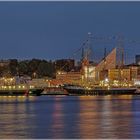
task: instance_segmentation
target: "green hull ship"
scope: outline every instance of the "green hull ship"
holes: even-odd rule
[[[0,96],[40,96],[44,89],[38,88],[34,88],[30,89],[0,89]]]

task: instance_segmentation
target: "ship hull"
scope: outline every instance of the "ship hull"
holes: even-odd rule
[[[0,90],[0,96],[40,96],[43,91],[43,89],[31,89],[27,90]]]
[[[76,89],[72,88],[74,89],[69,88],[65,88],[65,89],[69,94],[70,95],[136,95],[140,94],[135,91],[138,89],[133,88],[129,89],[131,88],[126,89],[122,89],[118,88],[114,89],[93,89],[89,90],[85,89]]]

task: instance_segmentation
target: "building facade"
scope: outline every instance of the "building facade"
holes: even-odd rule
[[[116,67],[116,48],[115,48],[100,62],[96,67],[96,81],[99,81],[105,79],[108,75],[108,70],[111,69],[115,69]]]
[[[57,71],[56,78],[58,80],[60,80],[64,83],[75,84],[79,84],[80,83],[82,79],[82,75],[81,72],[65,72],[59,71],[58,73]]]
[[[108,79],[111,81],[117,80],[126,81],[130,81],[131,79],[131,70],[128,68],[124,68],[126,69],[109,69],[108,72]]]

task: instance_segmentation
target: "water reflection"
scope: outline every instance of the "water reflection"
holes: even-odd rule
[[[131,126],[132,120],[131,104],[131,100],[128,100],[128,98],[123,98],[122,96],[120,100],[120,96],[118,96],[117,99],[109,100],[104,100],[105,104],[103,107],[101,113],[102,111],[103,116],[102,118],[103,122],[107,122],[109,123],[105,123],[106,124],[104,127],[104,123],[102,124],[101,123],[102,132],[101,130],[103,138],[131,138],[132,131],[130,127],[127,126]]]
[[[132,122],[132,126],[131,126],[133,130],[133,134],[132,132],[134,138],[139,139],[140,137],[140,99],[139,101],[140,97],[139,98],[133,97],[132,104],[132,108],[133,112],[132,116],[133,114],[132,119],[133,119]]]
[[[0,138],[16,138],[20,137],[25,136],[25,131],[29,132],[28,131],[28,127],[29,128],[27,119],[28,119],[27,113],[28,114],[31,110],[31,105],[26,103],[30,100],[31,101],[35,98],[29,97],[31,98],[21,97],[1,97],[0,100],[0,107],[1,105],[0,114],[0,127],[1,129],[0,134]]]
[[[62,97],[54,96],[56,97],[48,96],[43,96],[39,97],[28,97],[30,98],[22,97],[12,97],[8,98],[4,97],[0,97],[0,130],[1,128],[0,134],[0,138],[61,138],[106,138],[140,138],[140,133],[139,135],[140,127],[140,97],[135,96],[87,96],[73,97],[75,96],[67,97]]]
[[[79,118],[80,106],[79,97],[73,97],[69,98],[70,99],[64,101],[63,103],[62,101],[64,108],[63,107],[64,121],[64,128],[63,132],[64,136],[63,138],[80,138],[79,125],[81,123]]]
[[[63,120],[64,121],[62,110],[63,112],[63,107],[61,101],[60,103],[61,98],[54,98],[55,102],[54,107],[51,109],[53,109],[52,116],[52,121],[53,119],[51,126],[51,127],[50,131],[51,129],[50,133],[50,135],[51,133],[50,138],[63,138],[64,136],[63,137],[64,124]]]
[[[100,102],[96,102],[96,97],[94,97],[94,100],[91,100],[91,97],[88,97],[84,96],[86,97],[82,97],[78,98],[80,99],[80,107],[79,120],[80,120],[79,122],[80,138],[93,138],[97,136],[100,129],[99,125],[100,121],[97,122],[97,119],[101,120],[100,119],[100,114],[95,112],[100,110],[97,110],[98,106],[100,106]]]
[[[81,123],[79,124],[80,130],[80,134],[81,138],[131,138],[132,136],[132,130],[131,125],[132,127],[132,121],[131,100],[128,100],[128,98],[121,97],[121,101],[119,98],[119,97],[113,99],[113,97],[109,97],[109,98],[106,96],[99,99],[99,97],[90,97],[94,100],[86,100],[86,97],[84,102],[82,101],[80,101],[81,108],[80,109],[80,121]],[[80,99],[83,100],[83,98]]]

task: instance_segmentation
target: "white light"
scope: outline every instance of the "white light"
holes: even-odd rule
[[[108,78],[105,78],[105,82],[109,82]]]

